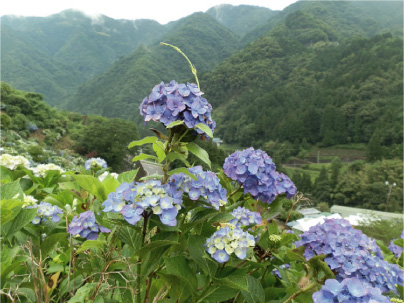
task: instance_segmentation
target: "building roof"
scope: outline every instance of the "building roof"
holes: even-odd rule
[[[383,219],[388,220],[394,218],[401,219],[403,218],[403,214],[396,213],[392,213],[366,209],[349,207],[336,205],[331,206],[331,212],[333,213],[337,213],[341,214],[342,217],[348,217],[352,215],[357,215],[359,214],[368,217],[374,217]]]

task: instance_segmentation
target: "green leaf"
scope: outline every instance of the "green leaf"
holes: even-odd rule
[[[191,259],[198,265],[203,269],[203,271],[211,276],[214,276],[218,266],[217,265],[219,264],[215,263],[211,264],[209,260],[205,258],[204,257],[205,253],[205,249],[204,245],[206,241],[206,238],[202,236],[194,235],[189,235],[188,242],[188,249],[190,256]]]
[[[265,292],[260,282],[255,278],[251,276],[247,276],[248,284],[248,289],[247,291],[243,290],[241,290],[241,292],[247,302],[252,303],[261,303],[265,302]]]
[[[13,175],[11,171],[7,168],[3,166],[0,166],[0,172],[1,184],[4,184],[9,183],[13,181]]]
[[[20,184],[19,179],[15,181],[1,186],[0,195],[1,199],[11,199],[16,195],[21,197],[23,196],[23,192],[21,187]]]
[[[14,199],[8,200],[3,200],[5,199],[1,200],[0,211],[0,217],[1,223],[2,225],[10,221],[15,218],[20,211],[23,203],[19,200]]]
[[[162,142],[158,141],[154,143],[153,144],[153,149],[155,152],[158,158],[158,162],[161,163],[166,157],[164,146]]]
[[[135,156],[132,160],[132,162],[135,162],[140,160],[149,159],[153,159],[157,161],[159,160],[158,157],[152,155],[141,153],[139,155]]]
[[[19,231],[22,228],[30,223],[35,217],[37,213],[37,208],[34,208],[30,209],[21,209],[20,211],[14,219],[8,222],[3,225],[2,226],[1,232],[7,237],[8,237]]]
[[[213,133],[212,131],[207,125],[202,123],[199,123],[194,127],[197,128],[203,131],[208,136],[211,138],[213,138]]]
[[[104,201],[108,198],[107,197],[105,189],[103,185],[98,179],[93,176],[89,175],[75,175],[74,177],[78,184],[87,191],[96,196],[100,201]]]
[[[168,129],[179,125],[183,125],[184,123],[184,121],[182,120],[178,120],[176,121],[175,121],[171,123],[167,126],[166,125],[166,129],[167,127]]]
[[[135,169],[137,170],[133,170],[121,173],[118,177],[118,181],[121,183],[125,182],[129,183],[133,181],[135,179],[139,169]]]
[[[190,165],[186,158],[183,154],[173,151],[172,151],[168,153],[167,157],[167,161],[171,162],[175,160],[179,160],[183,162],[187,167],[190,167]]]
[[[107,195],[112,192],[115,192],[118,187],[120,186],[120,182],[113,177],[114,176],[108,175],[102,180],[104,181],[101,182],[105,189],[105,191]]]
[[[129,149],[136,146],[140,146],[145,144],[154,143],[158,140],[158,138],[154,136],[148,136],[150,137],[146,137],[140,140],[131,142],[128,146],[128,150]]]
[[[183,173],[187,175],[193,179],[193,180],[197,180],[196,176],[193,174],[189,172],[187,168],[181,167],[183,168],[177,168],[168,172],[169,177],[170,176],[177,173]]]
[[[144,256],[152,250],[156,249],[157,248],[169,245],[179,245],[179,243],[177,242],[166,240],[156,240],[158,241],[154,241],[149,244],[146,245],[135,253],[134,255],[139,257],[143,257]]]
[[[208,291],[203,294],[202,297],[199,298],[198,303],[214,303],[223,302],[228,300],[234,298],[239,290],[235,289],[225,286],[217,286],[213,287],[213,286],[208,289]]]
[[[186,146],[189,151],[200,159],[209,166],[210,169],[211,167],[211,161],[210,161],[208,153],[203,149],[196,144],[194,143],[188,143],[187,146]]]
[[[119,238],[120,240],[135,249],[139,248],[141,244],[141,233],[135,230],[131,227],[122,226],[120,229]]]
[[[41,253],[43,258],[45,258],[54,247],[61,241],[66,240],[68,233],[57,233],[46,237],[46,238],[41,245]]]
[[[85,285],[79,288],[75,294],[68,302],[71,303],[83,303],[88,302],[89,299],[88,298],[90,295],[95,289],[97,285],[97,283],[86,283]]]
[[[248,289],[248,284],[247,277],[244,275],[234,274],[236,275],[232,274],[230,275],[225,277],[218,280],[221,284],[234,288],[241,290],[247,291]]]
[[[398,246],[403,248],[404,246],[404,240],[402,239],[396,239],[398,240],[394,240],[393,243]]]
[[[192,292],[196,292],[197,288],[197,279],[194,271],[191,270],[185,257],[181,256],[175,256],[173,257],[164,257],[167,273],[175,275],[181,278],[190,285],[191,289]]]
[[[78,253],[91,249],[95,248],[98,249],[103,249],[105,244],[106,244],[106,241],[92,240],[87,240],[77,249],[76,253]]]

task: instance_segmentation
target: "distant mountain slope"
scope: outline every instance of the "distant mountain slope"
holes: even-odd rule
[[[387,31],[402,36],[403,32],[403,1],[298,1],[277,14],[271,18],[264,24],[254,29],[245,35],[242,40],[243,44],[247,44],[263,36],[269,31],[284,21],[287,16],[297,11],[302,11],[310,14],[316,17],[336,30],[339,34],[339,40],[355,36],[370,37]]]
[[[120,59],[104,73],[81,86],[75,95],[65,103],[66,108],[84,113],[94,113],[110,117],[120,117],[133,120],[140,117],[138,108],[143,98],[149,94],[154,86],[162,81],[168,82],[174,78],[178,81],[189,79],[192,75],[187,62],[180,54],[171,48],[166,46],[156,45],[152,47],[142,46],[129,56]],[[164,37],[164,42],[178,46],[189,57],[199,72],[210,70],[224,59],[228,57],[238,49],[238,41],[235,35],[213,18],[203,13],[196,13],[179,21],[172,30],[170,34]]]
[[[235,6],[227,4],[222,4],[211,8],[205,12],[217,20],[220,23],[227,27],[237,35],[241,37],[252,30],[268,21],[272,17],[279,13],[279,11],[273,11],[267,8],[247,5],[243,5]]]
[[[68,10],[61,13],[42,18],[36,17],[26,17],[4,16],[1,19],[2,32],[7,32],[2,37],[2,79],[23,90],[34,90],[44,95],[46,102],[53,105],[58,104],[58,100],[71,93],[78,85],[102,72],[121,56],[129,54],[141,44],[146,44],[158,41],[165,33],[165,27],[152,20],[117,20],[104,16],[96,18],[91,18],[77,11]],[[71,71],[78,75],[76,82],[66,81],[70,76]],[[52,65],[63,66],[64,68],[55,69]],[[47,78],[46,83],[37,79]],[[37,55],[31,56],[31,54],[41,54],[41,60]],[[29,67],[30,73],[24,72]],[[52,62],[52,64],[42,64],[45,62]],[[25,70],[18,67],[24,66]],[[44,77],[38,75],[49,75]]]

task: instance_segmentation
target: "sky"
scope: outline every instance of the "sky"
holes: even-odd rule
[[[91,16],[102,14],[115,19],[126,19],[130,20],[143,19],[152,19],[157,21],[162,24],[182,18],[196,12],[200,11],[204,12],[214,6],[221,4],[227,4],[238,5],[245,4],[266,7],[275,10],[281,10],[298,0],[107,0],[100,0],[96,1],[92,0],[11,0],[9,1],[1,1],[0,8],[0,15],[37,16],[43,17],[60,12],[67,9],[77,9]]]

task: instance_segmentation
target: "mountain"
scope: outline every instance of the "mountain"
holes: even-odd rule
[[[115,63],[104,73],[81,86],[75,95],[64,103],[67,109],[84,113],[94,113],[109,117],[119,117],[127,119],[139,119],[139,106],[144,97],[150,94],[152,88],[161,81],[168,82],[174,79],[178,81],[189,79],[192,74],[189,66],[184,57],[170,47],[158,45],[150,47],[142,46],[130,55],[120,59]],[[188,56],[198,71],[203,72],[211,69],[236,51],[239,47],[238,39],[232,32],[208,15],[203,13],[196,13],[178,21],[175,25],[170,34],[164,37],[164,42],[177,46]]]
[[[288,16],[298,11],[307,13],[314,16],[334,29],[339,33],[339,40],[357,36],[369,38],[385,32],[392,32],[400,36],[403,36],[403,2],[399,1],[298,1],[277,14],[271,18],[264,24],[257,27],[248,33],[243,37],[242,42],[245,45],[252,42],[258,38],[263,36],[278,25],[283,23]]]
[[[158,41],[165,33],[165,27],[152,20],[117,20],[101,15],[96,18],[92,18],[74,10],[69,10],[43,18],[37,17],[25,17],[5,16],[1,17],[2,37],[2,79],[23,90],[32,90],[42,93],[49,104],[56,105],[60,99],[71,93],[78,85],[102,72],[121,56],[128,55],[141,44],[147,44]],[[72,75],[76,75],[76,80],[70,80]]]
[[[288,141],[292,143],[300,143],[304,141],[325,146],[349,143],[366,143],[374,136],[378,137],[383,145],[389,146],[402,144],[403,77],[402,72],[403,56],[403,40],[390,34],[379,35],[370,39],[362,38],[343,43],[334,42],[335,32],[327,33],[328,27],[321,29],[322,21],[312,18],[311,23],[319,26],[311,31],[325,34],[302,40],[302,34],[299,26],[295,30],[287,29],[287,34],[280,35],[285,26],[254,42],[216,67],[212,72],[204,73],[200,78],[201,87],[214,108],[214,117],[217,121],[217,133],[225,142],[242,146],[262,146],[271,141]]]
[[[206,13],[214,18],[233,32],[240,37],[243,36],[257,27],[267,22],[271,18],[279,13],[279,11],[273,11],[267,8],[254,6],[246,5],[233,6],[228,4],[222,4],[213,7],[206,11]]]

